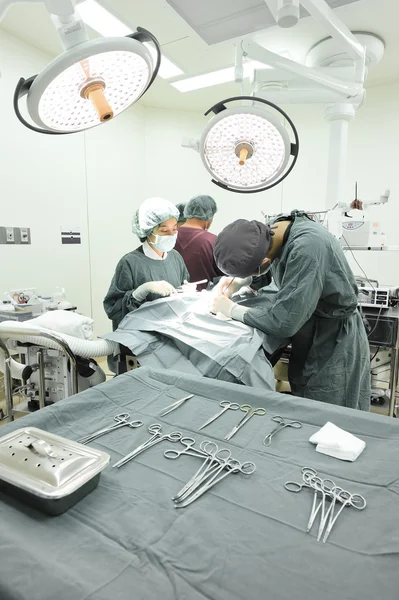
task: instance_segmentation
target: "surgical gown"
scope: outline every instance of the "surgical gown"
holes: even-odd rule
[[[175,250],[169,251],[165,260],[155,260],[145,255],[141,247],[129,253],[119,261],[109,289],[103,303],[106,314],[112,321],[114,331],[128,313],[138,308],[142,304],[133,297],[132,292],[142,284],[153,281],[166,281],[176,288],[180,287],[185,280],[189,281],[189,274],[181,255]],[[151,301],[161,297],[155,294],[149,294],[145,301]]]
[[[292,393],[299,396],[361,410],[370,410],[370,361],[368,340],[363,322],[357,307],[357,287],[354,277],[338,241],[323,227],[309,219],[302,213],[294,212],[282,249],[272,265],[273,278],[279,289],[272,306],[267,302],[262,306],[249,309],[244,316],[244,323],[280,338],[291,338],[292,350],[289,367],[289,377]]]

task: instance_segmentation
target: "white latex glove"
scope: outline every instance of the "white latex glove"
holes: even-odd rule
[[[164,297],[176,294],[176,290],[172,285],[165,281],[156,281],[143,284],[131,293],[138,302],[142,302],[150,293],[158,295]]]
[[[219,295],[214,296],[211,301],[210,312],[214,314],[220,313],[226,317],[231,318],[232,310],[234,306],[234,302],[230,300],[227,296],[222,294],[217,294]]]
[[[252,282],[252,277],[251,276],[244,278],[222,277],[216,287],[218,293],[222,294],[229,298],[234,294],[238,292],[242,287],[250,285]]]

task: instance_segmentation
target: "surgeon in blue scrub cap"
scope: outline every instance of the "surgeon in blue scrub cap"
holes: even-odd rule
[[[119,262],[103,304],[106,314],[112,321],[115,330],[123,318],[130,312],[138,308],[143,302],[150,301],[176,293],[176,289],[189,280],[189,274],[181,256],[174,248],[177,237],[177,224],[179,216],[179,211],[175,205],[162,198],[149,198],[143,202],[133,217],[132,228],[134,233],[140,238],[141,246],[125,255]]]

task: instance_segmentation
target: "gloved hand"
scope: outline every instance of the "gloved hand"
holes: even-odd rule
[[[229,298],[234,294],[238,292],[242,287],[250,285],[252,282],[252,277],[251,276],[244,278],[222,277],[216,287],[218,293],[222,294]]]
[[[219,295],[214,296],[211,301],[210,312],[214,314],[220,313],[229,318],[231,318],[232,309],[235,305],[233,301],[230,300],[227,296],[222,294],[217,294]]]
[[[147,296],[151,293],[164,297],[169,296],[176,293],[175,289],[172,285],[165,281],[154,281],[145,283],[140,286],[132,292],[133,297],[139,302],[144,301]]]

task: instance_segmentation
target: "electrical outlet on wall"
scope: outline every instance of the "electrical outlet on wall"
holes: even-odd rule
[[[14,228],[10,227],[6,227],[6,243],[14,243],[15,241],[14,232]]]
[[[9,227],[0,226],[0,244],[12,244],[17,245],[21,244],[30,245],[31,241],[30,228]]]
[[[30,243],[29,234],[29,229],[27,228],[20,228],[20,242],[21,244],[26,243]]]

